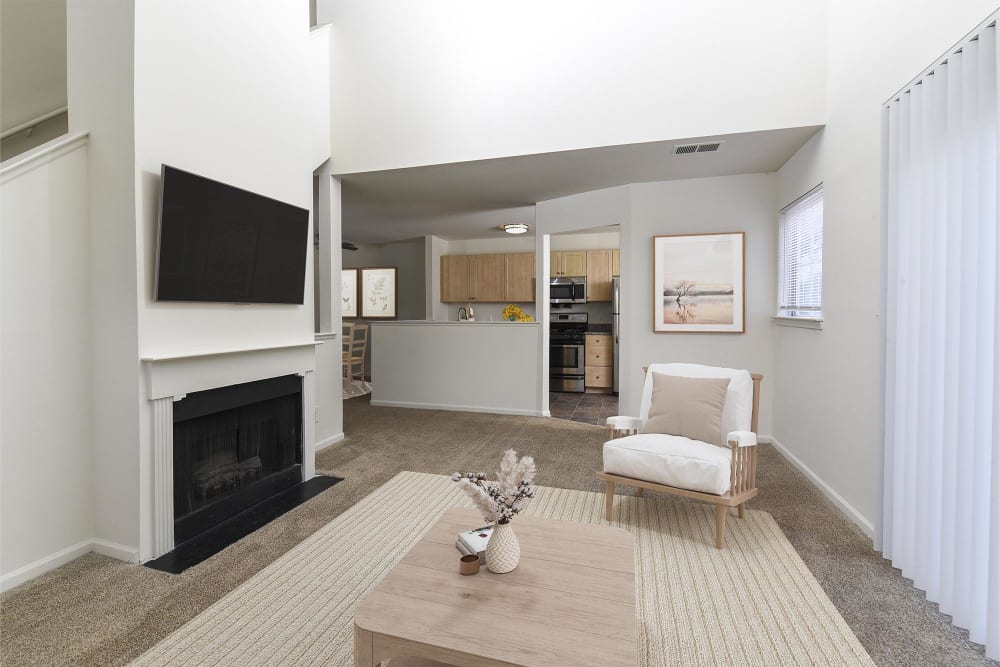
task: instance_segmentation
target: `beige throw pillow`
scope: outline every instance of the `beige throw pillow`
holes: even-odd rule
[[[641,433],[661,433],[680,436],[717,445],[722,443],[721,425],[723,409],[730,378],[690,378],[654,372],[651,404],[646,422]]]

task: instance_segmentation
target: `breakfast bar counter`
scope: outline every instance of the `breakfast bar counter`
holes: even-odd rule
[[[371,332],[372,405],[542,416],[539,382],[541,331],[539,323],[484,322],[394,321],[372,323]]]

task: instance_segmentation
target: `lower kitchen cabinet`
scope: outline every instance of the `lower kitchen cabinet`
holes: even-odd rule
[[[612,337],[610,333],[602,334],[587,334],[585,338],[585,388],[588,393],[610,393],[613,387],[613,356]]]

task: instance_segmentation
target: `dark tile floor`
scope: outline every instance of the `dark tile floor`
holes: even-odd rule
[[[550,392],[550,411],[552,417],[601,426],[605,425],[607,417],[618,415],[618,396],[611,394],[590,394],[582,393]]]

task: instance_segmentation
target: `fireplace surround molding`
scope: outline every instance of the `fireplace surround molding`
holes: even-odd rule
[[[294,374],[302,378],[302,416],[303,480],[315,475],[314,450],[314,380],[316,340],[286,345],[143,357],[146,397],[151,407],[151,442],[149,462],[151,474],[143,477],[149,481],[143,488],[144,503],[151,511],[141,513],[145,525],[140,532],[140,561],[146,561],[160,556],[174,549],[173,460],[173,404],[190,393]]]

